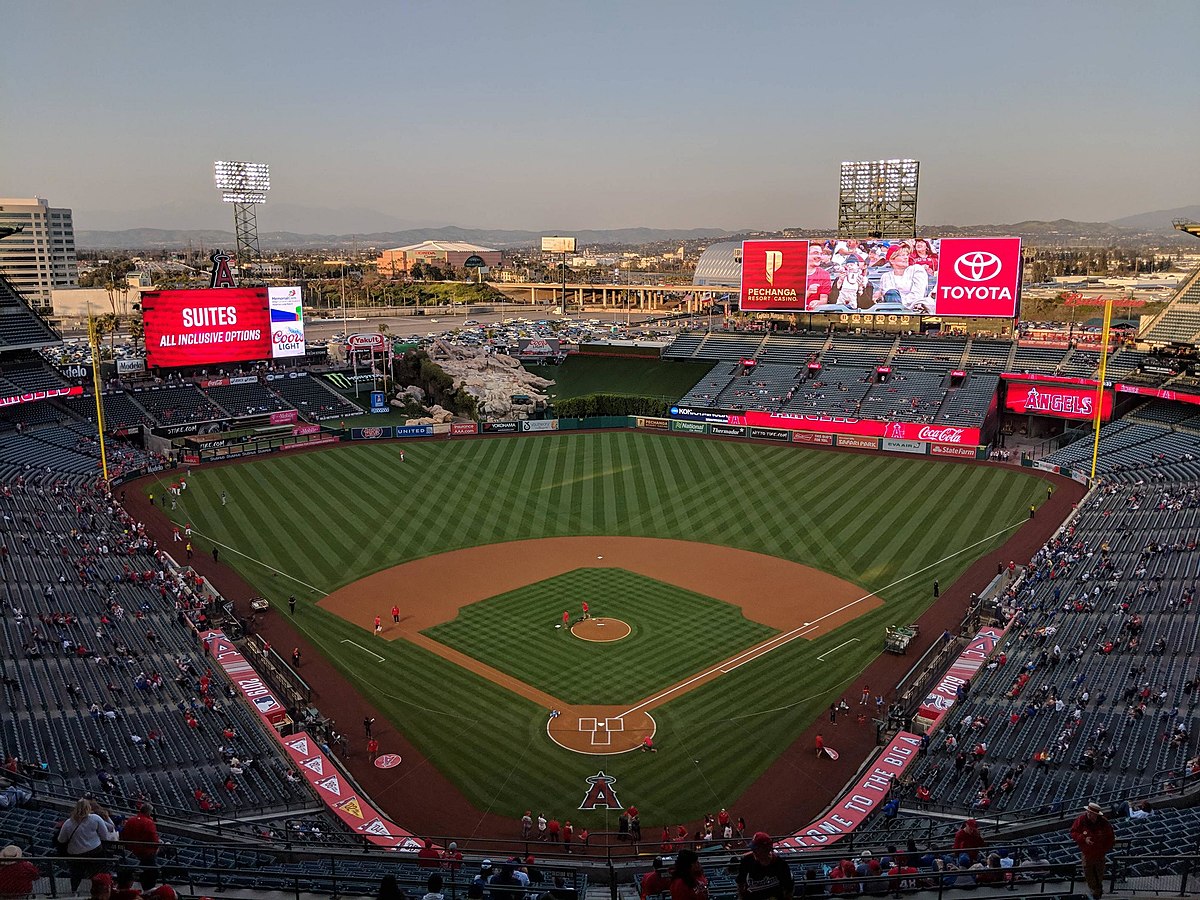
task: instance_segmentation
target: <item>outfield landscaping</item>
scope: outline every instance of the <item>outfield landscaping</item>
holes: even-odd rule
[[[706,361],[684,361],[653,359],[620,358],[572,354],[561,365],[525,366],[530,372],[541,377],[554,380],[556,384],[547,390],[560,400],[597,393],[652,397],[673,402],[679,400],[713,367],[713,363]]]
[[[482,809],[516,817],[532,806],[598,829],[615,827],[615,813],[576,813],[588,777],[601,768],[617,777],[623,803],[640,805],[646,825],[694,820],[707,811],[729,805],[835,699],[850,691],[852,680],[880,650],[884,625],[912,623],[929,604],[935,576],[945,589],[973,560],[1004,542],[1045,495],[1044,483],[1022,472],[998,468],[654,434],[614,431],[493,439],[409,442],[401,465],[395,443],[370,443],[195,471],[176,516],[193,524],[199,550],[220,541],[222,561],[234,566],[278,607],[293,591],[302,599],[294,621],[350,680]],[[880,595],[886,603],[833,631],[794,641],[654,709],[658,753],[591,758],[570,752],[546,739],[547,710],[406,640],[374,641],[370,655],[342,642],[369,639],[368,626],[328,613],[310,602],[381,569],[446,551],[506,541],[570,535],[621,535],[682,539],[755,551],[815,567]],[[494,666],[528,667],[565,607],[555,584],[543,607],[528,599],[542,589],[535,585],[510,600],[538,628],[505,636],[497,624],[455,633],[454,621],[435,630],[439,639],[486,653]],[[630,613],[630,624],[650,638],[650,656],[683,621],[648,608]],[[593,668],[587,697],[645,694],[624,684],[626,665]],[[574,682],[576,665],[593,665],[582,643],[578,655],[557,657],[547,668]],[[501,616],[508,603],[496,597],[462,611],[463,623],[479,616]],[[603,571],[613,581],[571,588],[600,596],[623,596],[616,569]],[[758,639],[751,632],[725,634],[731,652]],[[596,647],[618,654],[625,641]],[[649,601],[668,586],[645,587]]]

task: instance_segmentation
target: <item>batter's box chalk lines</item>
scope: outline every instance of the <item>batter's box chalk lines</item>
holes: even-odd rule
[[[364,647],[353,640],[345,639],[340,642],[343,644],[350,644],[371,655],[379,661],[385,661],[385,658]]]

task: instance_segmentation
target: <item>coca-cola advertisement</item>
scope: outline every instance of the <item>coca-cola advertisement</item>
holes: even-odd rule
[[[747,424],[754,426],[781,428],[802,431],[889,438],[898,440],[921,441],[978,446],[980,442],[980,431],[979,427],[887,421],[818,415],[799,415],[748,410],[743,417]]]
[[[1051,384],[1024,384],[1010,383],[1007,389],[1006,408],[1012,412],[1068,419],[1090,420],[1096,416],[1096,390]],[[1112,391],[1104,390],[1100,418],[1105,421],[1111,417],[1113,402]]]

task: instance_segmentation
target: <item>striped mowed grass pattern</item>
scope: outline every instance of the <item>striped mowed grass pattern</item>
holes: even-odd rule
[[[425,630],[425,634],[571,704],[632,704],[775,634],[777,630],[746,619],[739,609],[721,601],[621,569],[579,569],[464,607],[454,620]],[[592,643],[579,639],[560,626],[563,611],[569,612],[573,621],[580,617],[582,600],[588,600],[591,615],[620,619],[631,626],[630,636],[613,643]]]
[[[1001,544],[1046,490],[1039,480],[1014,470],[633,432],[604,432],[406,444],[403,465],[395,444],[365,443],[292,457],[286,456],[194,472],[176,517],[196,526],[198,549],[208,551],[207,537],[222,542],[222,561],[235,566],[272,601],[281,604],[292,591],[309,600],[387,566],[453,549],[493,542],[563,535],[612,534],[687,539],[763,552],[822,569],[882,595],[886,605],[828,634],[795,641],[655,709],[660,752],[610,758],[578,756],[551,744],[545,734],[545,710],[404,641],[372,643],[384,664],[339,642],[362,640],[364,630],[302,601],[295,623],[481,808],[518,816],[529,805],[562,812],[578,805],[586,777],[601,766],[619,776],[622,800],[655,809],[664,821],[688,821],[734,799],[854,678],[880,650],[883,625],[911,623],[930,602],[933,577],[945,588],[974,558]],[[580,818],[594,829],[606,825],[602,812]],[[859,640],[818,662],[817,656],[853,637]],[[481,734],[487,737],[489,753],[474,752]]]

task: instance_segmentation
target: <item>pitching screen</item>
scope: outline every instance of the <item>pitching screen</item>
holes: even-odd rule
[[[744,242],[742,256],[741,308],[746,311],[774,311],[820,313],[906,314],[1011,318],[1017,315],[1021,275],[1021,245],[1019,237],[974,237],[920,238],[905,240],[768,240]]]

